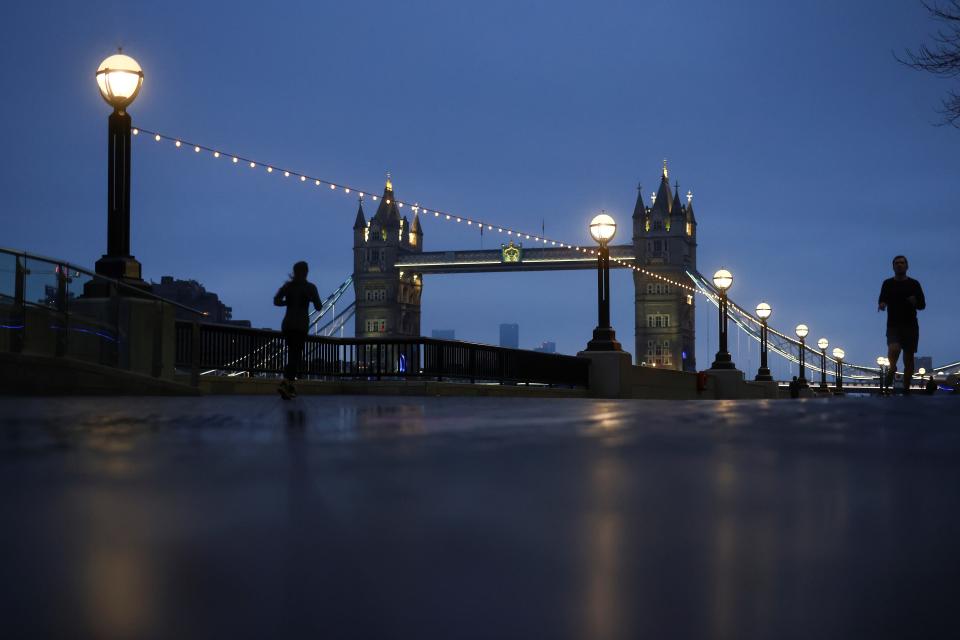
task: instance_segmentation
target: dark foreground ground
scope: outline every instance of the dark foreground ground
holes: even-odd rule
[[[301,398],[293,403],[262,397],[212,397],[196,399],[0,399],[0,637],[40,636],[118,638],[400,638],[954,638],[960,636],[960,404],[955,398],[910,398],[708,402],[336,397]]]

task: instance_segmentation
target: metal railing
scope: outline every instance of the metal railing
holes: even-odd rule
[[[185,310],[195,317],[203,318],[202,312],[155,295],[150,292],[98,274],[65,261],[0,247],[0,352],[51,357],[63,357],[142,373],[156,377],[173,375],[173,317],[175,309]]]
[[[307,336],[300,376],[309,378],[400,379],[411,378],[476,382],[529,383],[586,388],[588,382],[589,360],[579,357],[520,350],[480,344],[421,337],[399,338],[342,338]],[[227,325],[194,323],[178,321],[176,325],[176,368],[190,371],[193,379],[206,372],[236,373],[276,376],[282,374],[287,358],[287,344],[280,332]]]

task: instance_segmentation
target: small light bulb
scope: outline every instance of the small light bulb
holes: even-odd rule
[[[450,220],[450,218],[451,218],[449,214],[446,214],[445,217],[446,220]]]
[[[237,157],[233,157],[233,160],[232,158],[233,163],[238,163],[238,159]]]
[[[269,166],[268,165],[267,170],[268,173],[272,173],[273,172],[273,168]]]
[[[216,150],[213,154],[213,155],[215,158],[219,158],[220,157],[220,153],[217,151]]]
[[[177,148],[181,147],[181,143],[178,139],[175,143],[175,145]]]
[[[402,202],[398,202],[398,206],[401,208],[403,207],[403,203]]]
[[[497,229],[499,233],[502,233],[503,229],[499,227],[497,228],[499,229]]]
[[[440,213],[435,211],[434,213],[435,217],[439,217]]]
[[[321,181],[319,180],[315,180],[315,184],[316,186],[320,186],[321,185]]]
[[[198,153],[202,150],[201,149],[199,146],[195,146],[194,150]]]
[[[472,221],[468,219],[467,222],[468,225],[472,225]]]
[[[349,188],[345,188],[345,193],[348,194],[350,193],[350,189]]]
[[[305,176],[301,176],[301,182],[304,182],[306,180]]]
[[[372,196],[373,201],[377,201],[378,197],[374,195],[375,196]]]
[[[256,165],[255,162],[250,162],[249,165],[251,168],[255,168]]]
[[[332,184],[330,186],[331,190],[335,190],[336,189],[336,185]]]
[[[155,135],[155,139],[158,143],[161,139],[161,136],[158,134]]]
[[[289,171],[284,171],[284,175],[285,177],[289,177],[290,175]]]
[[[362,192],[358,192],[359,197],[362,198],[363,198],[365,194]]]
[[[139,130],[138,128],[134,128],[132,131],[133,135],[139,135]]]

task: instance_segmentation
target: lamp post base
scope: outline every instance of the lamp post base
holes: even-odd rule
[[[621,345],[616,339],[615,332],[612,327],[598,327],[593,330],[593,337],[587,344],[587,351],[622,351]]]
[[[711,369],[735,369],[736,367],[732,360],[731,355],[727,352],[717,352],[715,359],[711,366]]]
[[[755,378],[755,381],[759,381],[768,382],[773,380],[770,369],[765,367],[758,368],[758,372]]]
[[[99,275],[116,280],[132,288],[132,289],[121,288],[116,294],[123,296],[137,296],[135,289],[151,292],[151,285],[141,278],[141,264],[132,256],[112,256],[104,255],[95,263],[95,272]],[[110,297],[112,285],[108,281],[95,279],[85,284],[84,289],[84,297]]]

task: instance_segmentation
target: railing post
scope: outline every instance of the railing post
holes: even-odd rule
[[[15,353],[20,353],[23,349],[26,337],[27,325],[27,318],[25,301],[26,279],[28,272],[25,265],[25,257],[15,256],[16,265],[15,270],[15,285],[14,305],[19,311],[20,322],[21,326],[19,332],[15,332],[12,337],[11,344],[11,351]]]
[[[200,323],[194,318],[191,328],[191,339],[190,343],[191,349],[191,362],[190,383],[194,388],[199,386],[200,350]]]
[[[57,289],[55,301],[56,312],[62,316],[63,322],[63,326],[56,336],[55,357],[61,357],[65,356],[68,348],[69,330],[69,317],[67,309],[67,278],[64,265],[58,263],[55,267],[55,272],[57,280]]]

